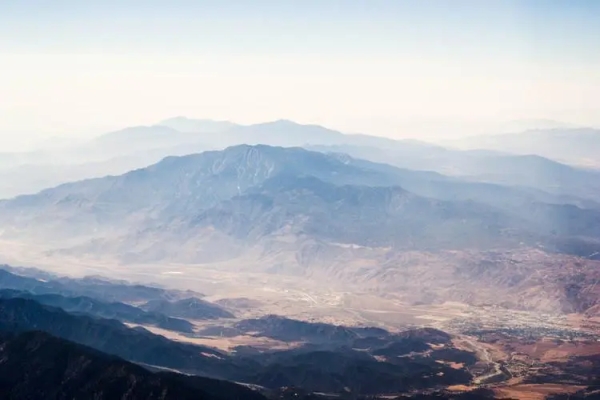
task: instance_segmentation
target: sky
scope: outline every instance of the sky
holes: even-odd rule
[[[600,127],[600,23],[600,1],[590,0],[453,0],[302,0],[213,0],[119,0],[90,1],[72,0],[1,0],[0,11],[0,150],[11,150],[62,137],[68,140],[133,125],[147,125],[177,115],[250,123],[281,119],[320,124],[348,132],[360,132],[392,137],[438,137],[443,139],[469,134],[490,132],[508,121],[547,119]]]

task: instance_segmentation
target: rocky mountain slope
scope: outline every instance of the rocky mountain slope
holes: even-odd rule
[[[108,258],[126,263],[151,262],[209,263],[225,261],[250,271],[324,278],[407,294],[408,281],[421,288],[419,298],[410,295],[416,302],[434,298],[476,302],[489,301],[488,288],[509,296],[508,304],[521,306],[534,303],[556,309],[585,309],[584,305],[593,306],[588,300],[576,300],[578,291],[564,286],[573,280],[556,281],[555,297],[535,300],[553,281],[537,282],[539,263],[529,258],[521,268],[484,269],[487,251],[529,254],[534,251],[594,259],[600,254],[600,210],[562,203],[557,196],[535,190],[462,181],[434,173],[405,170],[337,154],[325,154],[302,149],[242,145],[224,150],[183,157],[172,157],[150,167],[119,176],[73,183],[0,203],[0,219],[3,223],[3,238],[35,241],[51,248],[49,255],[83,255]],[[594,271],[584,259],[582,294],[593,293]],[[517,287],[531,295],[516,298],[508,295]],[[467,274],[465,265],[480,265]],[[483,289],[473,293],[473,284]],[[558,277],[553,267],[550,276]],[[461,261],[461,253],[469,257]]]
[[[398,186],[417,195],[441,200],[460,201],[473,201],[504,210],[530,216],[532,211],[522,207],[534,207],[534,212],[541,212],[540,218],[551,223],[555,219],[553,214],[546,217],[545,212],[558,213],[557,217],[566,213],[577,223],[584,219],[593,219],[593,211],[562,205],[560,199],[543,192],[535,192],[496,185],[464,182],[433,173],[405,170],[338,155],[327,155],[298,148],[282,148],[243,145],[216,152],[207,152],[192,156],[168,158],[150,167],[118,176],[72,183],[46,190],[36,195],[24,196],[0,203],[0,219],[4,224],[4,237],[45,235],[45,240],[63,237],[87,237],[99,232],[115,234],[129,228],[144,229],[167,219],[192,219],[205,210],[231,199],[260,191],[292,191],[294,182],[301,186],[307,183],[300,178],[310,177],[336,186],[357,185],[372,187],[389,187]],[[549,204],[537,206],[541,202]]]

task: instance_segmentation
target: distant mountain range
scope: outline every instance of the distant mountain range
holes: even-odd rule
[[[170,157],[150,167],[122,175],[67,184],[30,196],[23,196],[0,204],[0,218],[5,226],[5,235],[10,235],[10,227],[30,229],[32,235],[49,233],[54,237],[75,237],[93,228],[104,234],[130,235],[135,230],[136,243],[143,243],[148,235],[155,236],[158,231],[178,241],[185,243],[204,228],[215,228],[229,237],[250,240],[273,234],[286,227],[297,235],[362,246],[425,247],[431,246],[478,247],[477,241],[486,245],[499,239],[499,246],[505,239],[523,241],[528,236],[538,240],[555,235],[600,238],[594,226],[600,211],[560,204],[560,199],[547,193],[496,185],[465,182],[434,173],[405,170],[333,154],[323,154],[302,149],[241,145],[224,150],[182,157]],[[168,246],[159,249],[168,256]],[[119,240],[127,247],[132,242]],[[568,214],[569,224],[563,223]]]
[[[597,155],[600,151],[600,130],[589,128],[558,128],[560,129],[535,130],[506,134],[470,137],[465,139],[457,140],[454,144],[463,148],[476,149],[488,149],[526,155],[537,155],[572,164],[583,166],[600,167]]]
[[[411,295],[411,301],[455,299],[479,302],[490,300],[483,290],[474,293],[462,284],[470,279],[484,287],[496,285],[506,291],[509,300],[491,299],[512,306],[584,311],[594,309],[594,269],[586,264],[600,257],[600,172],[571,166],[536,155],[517,155],[491,150],[455,150],[411,140],[398,141],[366,135],[348,135],[319,126],[297,124],[286,120],[248,126],[177,118],[155,126],[128,129],[98,137],[81,155],[135,149],[126,157],[129,168],[144,157],[142,168],[116,175],[68,183],[33,194],[0,202],[1,238],[35,244],[46,250],[44,256],[54,257],[86,255],[123,263],[156,262],[207,263],[224,262],[251,271],[317,277],[355,284],[367,281],[381,290],[407,291],[406,280],[419,281],[423,289],[419,299]],[[473,259],[489,259],[485,251],[516,254],[526,249],[582,257],[586,263],[583,284],[567,291],[563,285],[580,285],[551,268],[553,276],[562,280],[551,284],[531,279],[534,269],[509,277],[510,270],[500,266],[491,271],[458,260],[457,252],[471,252]],[[446,272],[423,276],[421,268],[406,272],[405,255],[413,251],[446,260]],[[548,138],[558,144],[566,136],[553,130],[524,134],[523,140]],[[588,149],[594,149],[596,130],[574,130]],[[164,299],[156,296],[143,302],[173,309],[171,303],[191,296]],[[532,296],[516,298],[511,294],[520,284]],[[543,288],[557,294],[535,302]],[[368,272],[363,265],[378,265]],[[301,147],[281,147],[243,142]],[[223,149],[196,153],[205,148]],[[82,294],[62,293],[72,298]],[[165,154],[169,156],[149,166]]]
[[[0,218],[5,239],[33,241],[48,247],[51,255],[89,255],[126,263],[157,262],[206,263],[229,261],[251,271],[330,278],[355,283],[367,278],[360,263],[373,263],[378,266],[367,274],[370,281],[385,279],[380,283],[393,290],[410,275],[393,279],[384,272],[407,252],[415,251],[442,256],[443,252],[523,251],[530,249],[593,258],[600,254],[600,210],[593,201],[565,202],[564,196],[524,187],[466,181],[432,172],[415,171],[358,159],[339,153],[321,153],[298,148],[239,145],[222,150],[181,157],[169,157],[152,166],[117,176],[72,183],[0,203]],[[561,295],[543,307],[584,310],[596,304],[574,299],[561,290]],[[444,286],[457,280],[490,285],[485,274],[464,278],[458,273],[443,281]],[[455,296],[470,298],[467,289],[449,285]],[[434,275],[422,284],[434,288],[442,274]],[[579,289],[586,299],[592,293],[583,286]],[[593,269],[586,269],[585,275],[593,282]],[[534,271],[529,271],[519,279],[532,284],[527,278]],[[515,286],[504,282],[506,290],[514,290]]]
[[[580,168],[564,164],[536,155],[513,155],[487,150],[452,150],[445,148],[416,143],[412,145],[404,144],[400,146],[376,147],[344,145],[328,146],[309,146],[308,149],[328,153],[348,154],[353,157],[391,165],[412,170],[432,171],[467,181],[489,183],[535,189],[561,196],[562,201],[576,203],[585,199],[589,203],[597,203],[600,198],[600,170]]]
[[[37,152],[16,154],[0,154],[0,196],[5,198],[34,192],[66,182],[125,173],[133,169],[146,167],[168,156],[180,156],[242,144],[261,144],[286,147],[299,146],[324,151],[336,151],[377,162],[383,162],[409,169],[426,170],[467,177],[471,180],[505,184],[530,185],[535,188],[567,195],[590,197],[599,193],[596,185],[585,191],[580,183],[587,175],[577,170],[557,178],[553,174],[556,164],[542,165],[546,162],[514,159],[508,154],[487,161],[488,157],[502,155],[491,151],[467,152],[445,148],[414,140],[397,140],[367,135],[347,134],[315,125],[302,125],[291,121],[283,120],[251,125],[239,125],[224,121],[198,120],[176,117],[151,126],[132,127],[105,134],[91,141]],[[598,144],[598,131],[573,130],[572,140],[555,138],[557,130],[537,131],[537,137],[531,138],[533,132],[499,138],[487,137],[469,139],[469,143],[481,141],[481,145],[463,144],[470,148],[481,148],[509,152],[508,143],[519,143],[525,150],[513,151],[519,154],[536,154],[579,164],[592,163]],[[522,165],[521,174],[515,174],[512,168],[505,172],[503,166]],[[575,161],[564,155],[568,152],[578,154]],[[569,176],[575,176],[577,183],[569,184]],[[549,153],[545,147],[559,149]]]
[[[219,133],[240,125],[227,121],[218,121],[207,119],[192,119],[182,116],[170,118],[159,122],[156,125],[170,128],[180,132],[191,133]]]

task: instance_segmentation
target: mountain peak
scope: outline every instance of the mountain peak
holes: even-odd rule
[[[288,119],[279,119],[271,122],[267,122],[267,124],[290,125],[295,125],[293,126],[304,125]]]

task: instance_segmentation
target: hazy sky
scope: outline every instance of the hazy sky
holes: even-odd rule
[[[581,124],[600,124],[600,1],[510,0],[498,1],[372,0],[232,1],[74,0],[70,1],[0,0],[0,144],[6,150],[33,138],[47,138],[59,134],[87,134],[131,125],[148,124],[177,115],[248,123],[285,118],[308,123],[319,123],[339,129],[399,137],[426,135],[424,126],[445,127],[444,136],[456,135],[456,127],[470,126],[476,130],[491,122],[545,118]]]

